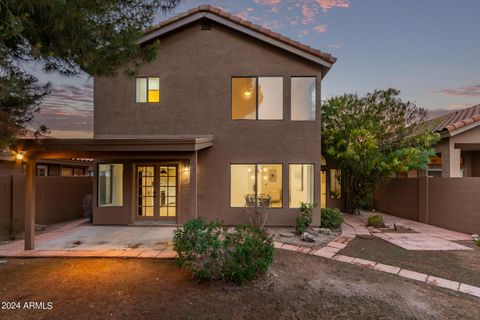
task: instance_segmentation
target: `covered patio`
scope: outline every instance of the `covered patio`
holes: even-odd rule
[[[101,137],[90,139],[21,139],[12,150],[26,165],[25,194],[25,231],[24,250],[35,250],[36,174],[37,159],[67,159],[90,158],[95,160],[93,195],[93,223],[100,225],[135,225],[138,206],[135,170],[138,163],[167,163],[175,166],[176,170],[180,172],[176,178],[178,181],[177,192],[181,198],[180,205],[175,201],[175,220],[164,221],[139,221],[138,236],[145,233],[145,225],[156,226],[175,226],[197,217],[197,179],[198,151],[213,146],[213,136],[207,135],[190,136],[184,135],[175,135],[171,136],[153,136]],[[120,204],[100,206],[98,196],[101,192],[97,189],[98,169],[100,163],[121,163],[121,184],[119,194],[121,200]],[[110,237],[114,237],[122,234],[111,231]],[[109,187],[113,190],[114,186],[110,183]],[[155,206],[160,201],[155,200]],[[36,239],[41,240],[41,236]]]
[[[176,257],[172,245],[173,232],[176,227],[139,227],[117,226],[94,226],[86,219],[78,219],[65,224],[58,228],[54,226],[46,232],[35,236],[35,249],[25,251],[23,240],[19,240],[0,246],[0,256],[5,257],[105,257],[160,258],[164,259]]]

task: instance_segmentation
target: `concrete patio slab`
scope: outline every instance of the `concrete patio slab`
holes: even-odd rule
[[[174,227],[135,227],[113,226],[80,226],[65,232],[59,233],[54,237],[50,237],[46,240],[38,241],[35,249],[42,250],[120,250],[131,249],[154,250],[164,250],[167,242],[171,242],[173,235]]]
[[[443,239],[434,237],[430,235],[421,233],[375,233],[374,235],[379,238],[389,242],[407,250],[433,250],[437,251],[452,250],[472,250],[474,249]]]

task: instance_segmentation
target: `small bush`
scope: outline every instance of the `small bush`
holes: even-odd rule
[[[225,280],[240,283],[253,279],[266,272],[273,261],[274,252],[273,241],[263,230],[253,226],[238,226],[229,229],[217,221],[209,223],[202,219],[195,219],[185,224],[183,228],[175,229],[173,241],[174,248],[178,255],[177,262],[179,266],[187,266],[195,278],[203,280]]]
[[[339,229],[343,221],[343,216],[341,212],[338,208],[322,208],[321,211],[321,227],[324,228],[333,229]]]
[[[312,221],[313,211],[316,206],[315,204],[301,202],[301,204],[299,210],[299,215],[296,219],[296,224],[295,229],[297,234],[301,234],[307,230],[310,225]]]
[[[480,238],[479,240],[475,240],[475,242],[479,247],[480,245]]]
[[[384,227],[384,221],[383,216],[376,214],[372,215],[370,215],[367,220],[367,226],[371,226],[375,228],[380,228]]]
[[[254,195],[245,195],[245,211],[247,215],[250,225],[263,229],[267,220],[268,216],[268,211],[271,201],[270,196]]]

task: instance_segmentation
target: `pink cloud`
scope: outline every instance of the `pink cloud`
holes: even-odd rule
[[[325,33],[327,30],[327,25],[325,24],[320,24],[322,25],[318,25],[314,28],[317,33]]]
[[[324,12],[326,12],[331,9],[336,7],[343,8],[349,8],[350,6],[350,4],[348,0],[315,0],[317,4],[321,7]]]
[[[330,48],[339,49],[344,47],[345,45],[345,43],[343,42],[335,42],[337,43],[333,43],[328,46]]]
[[[303,19],[302,23],[305,24],[309,24],[313,22],[317,14],[316,9],[313,7],[312,7],[305,4],[302,7]]]
[[[480,96],[480,84],[476,84],[478,85],[474,85],[464,86],[459,88],[453,89],[446,89],[438,90],[437,92],[452,96],[474,97]]]
[[[255,3],[265,5],[272,5],[279,4],[281,0],[253,0]]]

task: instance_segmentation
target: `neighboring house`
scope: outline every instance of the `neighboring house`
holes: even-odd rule
[[[435,147],[437,156],[431,160],[428,171],[428,176],[445,177],[480,177],[480,104],[469,108],[454,111],[436,118],[429,121],[432,125],[433,130],[441,134],[442,141]]]
[[[110,225],[149,224],[181,224],[195,217],[223,220],[227,224],[247,223],[244,208],[246,195],[267,195],[271,197],[271,207],[267,225],[294,225],[300,202],[321,203],[321,135],[320,116],[321,82],[337,59],[331,56],[210,6],[201,6],[170,19],[147,31],[140,41],[141,46],[160,39],[161,45],[154,61],[140,67],[135,78],[121,71],[114,77],[95,77],[94,82],[94,139],[53,139],[39,144],[27,139],[19,148],[27,151],[27,163],[33,166],[36,157],[95,158],[93,223]],[[27,186],[27,194],[34,191]]]

